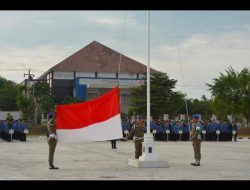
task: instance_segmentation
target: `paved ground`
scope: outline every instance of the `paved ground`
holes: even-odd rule
[[[134,147],[132,141],[126,142],[117,141],[117,145],[118,149],[111,149],[111,142],[98,142],[79,144],[58,144],[55,156],[55,165],[59,166],[60,170],[49,170],[47,162],[48,148],[45,137],[28,137],[27,142],[14,141],[13,143],[4,142],[0,141],[0,180],[250,180],[250,140],[246,139],[239,140],[238,142],[206,142],[202,143],[202,159],[200,168],[189,165],[193,160],[193,150],[191,142],[156,142],[155,144],[157,155],[161,160],[165,160],[169,162],[169,168],[134,168],[127,165],[128,158],[133,158],[134,154]]]

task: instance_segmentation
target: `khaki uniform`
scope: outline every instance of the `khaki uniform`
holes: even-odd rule
[[[52,117],[52,119],[48,121],[47,128],[48,128],[49,136],[47,140],[49,147],[49,156],[48,158],[49,164],[52,164],[54,159],[54,154],[57,142],[56,131],[55,121]]]
[[[143,155],[142,154],[142,144],[144,136],[144,126],[141,122],[141,124],[134,124],[134,125],[130,131],[128,135],[128,139],[132,137],[133,137],[133,139],[135,147],[135,159],[139,159],[139,156]]]
[[[201,158],[201,140],[200,131],[196,129],[196,127],[197,123],[193,123],[192,125],[192,129],[190,134],[190,138],[193,142],[192,145],[193,143],[194,152],[194,156],[196,160],[200,160]]]

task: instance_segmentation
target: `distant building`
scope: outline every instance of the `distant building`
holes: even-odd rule
[[[98,97],[117,85],[119,78],[120,96],[121,112],[128,113],[128,110],[130,98],[130,87],[135,87],[145,82],[141,80],[143,73],[146,73],[147,67],[144,65],[130,58],[123,55],[120,67],[120,75],[119,70],[120,53],[117,52],[95,41],[94,41],[89,44],[53,67],[40,76],[39,79],[46,79],[52,90],[53,95],[61,97],[69,96],[81,98],[88,100]],[[152,69],[150,70],[154,71],[156,70]]]
[[[19,111],[0,111],[0,120],[7,120],[5,119],[9,116],[8,115],[12,116],[14,120],[20,119],[21,117],[21,112]]]

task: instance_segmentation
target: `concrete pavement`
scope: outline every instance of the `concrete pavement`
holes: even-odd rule
[[[134,154],[134,146],[132,141],[125,142],[123,141],[117,141],[117,145],[118,149],[111,149],[111,142],[99,142],[71,144],[58,144],[56,149],[55,158],[55,165],[59,167],[59,170],[48,170],[48,145],[46,141],[46,137],[28,137],[26,142],[13,141],[12,143],[0,141],[0,180],[250,180],[250,139],[243,139],[236,142],[203,142],[201,150],[202,158],[200,167],[191,166],[189,162],[193,162],[193,148],[191,142],[156,142],[155,145],[157,154],[159,159],[168,161],[170,168],[135,168],[128,166],[128,158],[133,158]]]

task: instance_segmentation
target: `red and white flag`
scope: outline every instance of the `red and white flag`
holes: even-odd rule
[[[58,105],[56,108],[56,129],[59,142],[79,142],[102,141],[123,138],[122,131],[120,112],[119,97],[119,90],[118,86],[113,89],[109,91],[105,94],[93,100],[81,103],[65,105]]]

